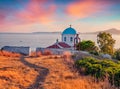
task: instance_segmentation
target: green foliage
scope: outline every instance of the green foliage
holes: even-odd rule
[[[115,59],[120,60],[120,49],[116,50],[116,52],[114,54]]]
[[[100,63],[104,68],[109,67],[115,67],[116,65],[116,63],[110,60],[109,60],[105,59],[107,60],[102,60]]]
[[[117,70],[114,76],[114,82],[115,86],[120,87],[120,69],[118,70]]]
[[[114,54],[114,48],[115,40],[113,39],[111,34],[110,33],[102,32],[98,34],[97,37],[97,41],[98,45],[101,50],[101,52],[106,53],[112,55]]]
[[[106,76],[108,78],[111,85],[115,85],[116,87],[120,87],[120,63],[118,62],[114,62],[111,60],[106,60],[108,59],[104,60],[99,60],[91,57],[87,57],[80,60],[77,60],[75,63],[76,67],[80,70],[80,73],[83,68],[85,70],[81,72],[84,72],[85,75],[90,75],[96,78],[98,81],[102,79],[103,80],[104,80]]]
[[[83,40],[82,42],[78,43],[76,47],[77,47],[77,50],[90,51],[95,50],[96,49],[95,42],[94,42],[90,40],[85,41],[87,40]]]
[[[99,53],[96,49],[95,51],[91,51],[89,52],[90,54],[99,55]]]
[[[89,74],[91,74],[93,76],[98,79],[103,79],[105,75],[105,72],[100,64],[92,64],[89,68],[88,72],[89,70]]]

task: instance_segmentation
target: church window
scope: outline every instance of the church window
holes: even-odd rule
[[[70,37],[70,41],[72,42],[73,41],[73,37]]]
[[[66,42],[66,37],[64,37],[64,41]]]

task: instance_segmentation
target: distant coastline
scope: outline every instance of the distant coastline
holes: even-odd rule
[[[32,32],[32,34],[61,34],[61,32]]]
[[[93,32],[77,32],[80,34],[97,34],[101,32],[107,32],[114,35],[120,35],[120,30],[119,30],[115,28],[111,28],[111,29],[99,31]],[[7,32],[0,32],[0,34],[61,34],[63,32],[37,32],[25,33],[21,33]]]
[[[0,34],[61,34],[61,32],[38,32],[26,33],[20,33],[8,32],[0,32]]]
[[[105,32],[115,35],[120,35],[120,30],[116,29],[117,28],[114,28],[110,29],[101,31],[91,32],[82,33],[85,34],[97,34],[101,32]]]

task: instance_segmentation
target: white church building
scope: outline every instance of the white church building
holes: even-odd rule
[[[43,52],[46,50],[46,49],[51,51],[52,53],[57,54],[61,54],[66,51],[70,51],[72,53],[76,52],[76,44],[80,42],[80,40],[79,36],[74,28],[71,27],[71,24],[70,27],[69,27],[64,30],[63,31],[61,34],[61,39],[62,37],[61,41],[58,41],[58,38],[55,43],[45,48],[36,48],[36,52],[40,51]]]
[[[78,42],[80,42],[80,39],[75,29],[71,27],[71,24],[70,27],[66,28],[61,34],[61,39],[62,37],[61,42],[58,42],[58,40],[56,41],[57,42],[52,45],[46,48],[53,48],[60,49],[65,48],[63,49],[68,48],[66,49],[70,48],[68,49],[73,49]]]
[[[65,29],[62,33],[62,42],[64,42],[73,47],[74,45],[74,40],[77,33],[75,29],[71,27],[71,24],[70,27]]]

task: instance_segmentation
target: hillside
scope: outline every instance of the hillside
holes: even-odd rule
[[[106,32],[112,34],[119,35],[120,34],[120,30],[113,28],[112,29],[104,30],[103,31],[91,32],[85,33],[88,34],[97,34],[101,32]]]
[[[92,78],[88,76],[78,75],[78,74],[72,66],[72,65],[68,59],[67,60],[63,58],[60,56],[48,55],[50,56],[44,56],[33,58],[35,57],[23,57],[19,58],[11,57],[6,57],[0,56],[0,89],[111,89],[107,82],[103,82],[95,83]]]
[[[120,30],[118,30],[114,28],[107,30],[104,31],[112,34],[120,34]]]

